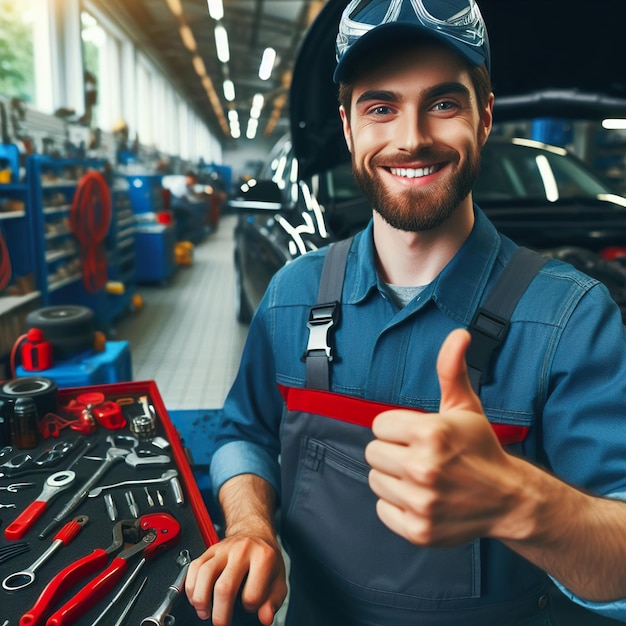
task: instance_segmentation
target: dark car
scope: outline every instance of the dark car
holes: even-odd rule
[[[621,25],[626,17],[626,1],[598,0],[597,11],[585,11],[586,0],[527,0],[523,3],[481,0],[480,5],[489,29],[492,54],[492,78],[496,94],[495,131],[484,149],[480,176],[473,197],[501,232],[519,243],[567,261],[604,282],[626,315],[624,271],[619,258],[626,254],[626,199],[571,153],[560,147],[516,137],[529,137],[533,120],[571,120],[572,127],[580,121],[596,124],[607,117],[626,118],[626,64],[607,63],[607,59],[621,57]],[[273,273],[297,256],[354,233],[366,224],[372,212],[354,183],[338,113],[337,86],[332,83],[335,32],[346,0],[328,0],[306,35],[296,58],[290,94],[290,133],[279,141],[256,178],[235,193],[229,205],[239,212],[235,243],[238,320],[249,321]],[[533,46],[527,45],[525,28],[509,28],[528,19],[529,14],[543,17],[533,22]],[[585,14],[585,45],[573,45],[572,28],[579,28],[580,10]],[[554,61],[566,51],[567,63]]]
[[[626,199],[613,191],[580,161],[564,149],[525,139],[489,139],[483,151],[481,173],[474,189],[474,198],[500,231],[519,243],[570,262],[607,283],[619,305],[626,305],[624,290],[626,275],[620,264],[603,259],[626,255]],[[365,226],[371,216],[371,208],[352,179],[350,162],[342,162],[331,169],[303,178],[298,175],[298,163],[289,137],[284,137],[270,155],[268,162],[257,178],[247,182],[231,200],[230,205],[240,213],[235,232],[235,264],[237,280],[237,318],[243,322],[249,321],[274,273],[297,256],[353,234]]]

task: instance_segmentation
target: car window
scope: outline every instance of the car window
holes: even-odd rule
[[[510,200],[548,201],[552,202],[584,198],[594,198],[598,195],[612,192],[597,177],[580,162],[561,149],[542,146],[526,140],[513,140],[513,142],[488,142],[483,150],[480,175],[474,187],[474,197],[478,203],[499,202]]]

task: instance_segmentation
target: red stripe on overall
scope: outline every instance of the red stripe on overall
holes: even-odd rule
[[[383,411],[402,408],[408,408],[353,397],[325,391],[289,387],[278,385],[289,411],[303,412],[327,417],[365,427],[370,428],[375,417]],[[521,442],[525,439],[529,431],[528,427],[491,423],[492,427],[501,444],[504,445]],[[424,412],[417,409],[409,409],[421,412]]]

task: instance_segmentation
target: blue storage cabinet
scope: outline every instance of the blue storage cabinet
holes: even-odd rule
[[[128,175],[129,193],[136,223],[135,236],[135,257],[136,279],[138,283],[165,283],[173,274],[177,267],[175,262],[176,228],[173,220],[169,219],[167,223],[161,223],[159,216],[172,217],[166,211],[162,181],[162,177],[158,175]]]
[[[0,294],[0,357],[4,360],[8,357],[15,342],[23,332],[25,319],[28,313],[42,306],[41,292],[37,289],[34,255],[33,222],[35,218],[28,184],[20,180],[18,148],[12,144],[0,144],[0,169],[4,170],[8,182],[0,184],[0,234],[6,246],[5,273],[4,278],[8,280],[7,286]]]

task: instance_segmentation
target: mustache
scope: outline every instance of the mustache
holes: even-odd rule
[[[405,152],[390,154],[379,154],[374,156],[371,160],[371,165],[377,167],[383,167],[389,164],[396,166],[408,165],[416,162],[439,163],[437,162],[458,161],[458,155],[456,151],[437,148],[424,148],[412,153]]]

